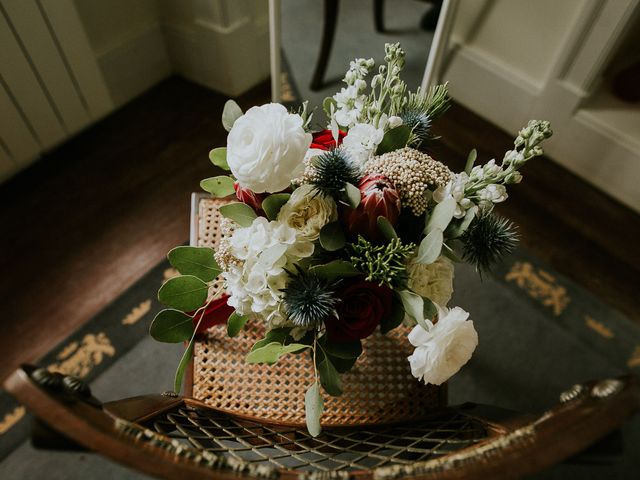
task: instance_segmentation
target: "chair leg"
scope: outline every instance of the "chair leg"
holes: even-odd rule
[[[325,74],[333,42],[337,20],[338,12],[338,0],[324,0],[324,22],[321,46],[315,68],[310,85],[310,89],[315,91],[319,90],[323,87]]]
[[[380,33],[384,33],[385,29],[384,24],[384,0],[374,0],[374,22],[376,31]]]

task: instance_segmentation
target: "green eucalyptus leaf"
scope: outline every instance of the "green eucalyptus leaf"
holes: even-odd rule
[[[189,343],[181,359],[175,374],[174,385],[174,392],[179,393],[181,392],[185,372],[193,355],[194,345],[193,338]]]
[[[425,302],[423,297],[409,290],[398,291],[400,297],[406,314],[413,319],[426,330],[429,330],[429,327],[425,320]]]
[[[336,100],[332,97],[326,97],[323,101],[322,105],[323,107],[323,111],[326,113],[327,117],[331,117],[331,106],[335,107],[336,103]]]
[[[201,180],[200,187],[214,197],[219,198],[223,198],[235,193],[234,186],[234,180],[228,176],[217,176]]]
[[[400,149],[406,147],[411,134],[411,128],[407,125],[402,125],[387,131],[377,148],[376,154],[379,155]]]
[[[361,193],[357,186],[347,182],[345,185],[345,201],[351,208],[355,209],[359,206],[361,199]]]
[[[167,280],[161,287],[158,292],[158,300],[164,304],[175,309],[186,312],[191,312],[196,310],[206,303],[208,292],[208,285],[196,276],[190,275],[182,275]]]
[[[462,219],[458,219],[454,222],[451,222],[449,226],[446,231],[447,238],[454,239],[459,238],[468,228],[479,210],[479,206],[475,205],[467,209],[464,217]]]
[[[419,245],[417,256],[412,262],[422,264],[431,264],[438,258],[442,250],[443,240],[443,233],[441,229],[436,229],[429,232]]]
[[[326,264],[313,266],[308,270],[319,277],[329,280],[333,280],[345,277],[351,277],[363,274],[355,268],[349,261],[343,260],[335,260]]]
[[[329,355],[332,363],[336,370],[340,373],[345,373],[353,368],[358,358],[345,359]]]
[[[398,236],[394,228],[386,217],[382,216],[378,216],[377,220],[377,224],[378,228],[386,239],[390,241],[391,240],[398,237]]]
[[[257,215],[253,209],[247,204],[240,202],[234,202],[222,206],[218,209],[223,216],[232,220],[242,227],[247,227],[252,224]]]
[[[328,357],[325,354],[317,366],[321,384],[325,391],[332,396],[340,396],[342,393],[342,388],[340,376]]]
[[[470,174],[475,162],[477,157],[477,153],[476,149],[472,149],[469,154],[466,163],[464,171],[465,173]]]
[[[277,217],[280,210],[285,203],[290,199],[291,195],[287,193],[279,193],[270,195],[263,200],[262,204],[262,208],[266,214],[267,218],[270,220],[275,220]]]
[[[424,230],[425,234],[437,229],[444,231],[450,223],[453,217],[457,204],[456,200],[453,197],[449,196],[435,206],[429,218]]]
[[[380,328],[382,334],[385,334],[399,326],[405,318],[405,309],[403,305],[402,301],[399,295],[394,292],[392,306],[392,310],[390,315],[385,317],[381,318]]]
[[[352,342],[327,342],[322,345],[324,352],[331,357],[345,359],[357,359],[362,353],[362,345],[360,341],[356,341]]]
[[[445,243],[443,243],[443,247],[442,254],[444,256],[450,260],[456,263],[462,263],[463,259],[458,256],[454,250]]]
[[[233,337],[237,336],[244,327],[248,319],[248,316],[239,314],[235,311],[228,317],[227,323],[227,332],[229,337]]]
[[[214,254],[214,250],[208,247],[179,246],[171,250],[167,255],[170,264],[177,269],[180,274],[185,275],[193,275],[205,282],[211,281],[218,277],[222,271],[215,260]]]
[[[276,342],[283,345],[290,332],[292,328],[284,327],[282,328],[272,329],[266,333],[265,337],[254,344],[251,350],[252,351],[256,350],[263,347],[269,343]]]
[[[235,121],[243,115],[242,109],[239,106],[235,101],[230,99],[225,103],[222,115],[222,122],[223,126],[228,133],[231,130]]]
[[[337,251],[344,247],[346,241],[340,222],[335,221],[327,224],[322,227],[319,238],[321,246],[328,251]]]
[[[434,302],[429,299],[422,296],[424,304],[423,309],[423,317],[433,323],[433,321],[436,317],[438,313],[437,307]]]
[[[251,351],[246,358],[247,363],[258,363],[275,364],[283,354],[294,353],[310,347],[309,345],[301,344],[295,344],[283,345],[278,342],[272,342],[257,349]]]
[[[324,407],[323,399],[320,393],[320,389],[317,382],[314,382],[307,390],[305,396],[305,415],[307,428],[311,437],[317,437],[321,431],[320,419],[323,413]]]
[[[156,315],[151,324],[149,334],[156,340],[160,342],[171,343],[178,343],[188,341],[193,334],[194,330],[192,318],[179,310],[171,309],[166,309],[161,311]]]
[[[227,162],[226,155],[227,151],[226,147],[220,147],[214,149],[210,151],[209,156],[210,161],[216,166],[226,171],[230,171],[230,168]]]

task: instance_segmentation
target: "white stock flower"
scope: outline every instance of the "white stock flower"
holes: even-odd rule
[[[454,267],[451,261],[441,255],[436,261],[430,264],[425,264],[413,263],[409,265],[407,270],[409,275],[408,286],[410,290],[421,296],[429,299],[433,302],[444,307],[450,299],[453,292],[453,285]]]
[[[277,220],[298,231],[298,234],[310,241],[316,241],[319,237],[321,228],[328,223],[338,219],[336,202],[330,197],[323,195],[316,191],[313,186],[306,184],[299,187],[294,191],[286,204],[281,207]]]
[[[237,119],[228,135],[227,144],[227,161],[232,172],[241,185],[257,193],[276,192],[286,189],[294,178],[303,172],[303,160],[312,140],[312,134],[304,132],[303,121],[300,115],[288,113],[284,105],[273,103],[257,107],[252,107],[244,115]]]
[[[419,325],[415,326],[408,336],[409,341],[415,348],[414,353],[408,358],[413,376],[429,384],[440,385],[460,370],[460,368],[468,362],[478,344],[478,336],[472,321],[468,319],[469,313],[458,307],[451,309],[439,309],[439,321],[427,331]]]
[[[269,222],[265,217],[257,217],[249,227],[237,228],[229,240],[230,253],[241,262],[231,263],[223,275],[227,284],[227,292],[230,296],[228,304],[233,307],[242,315],[257,314],[270,323],[282,321],[282,316],[279,310],[283,295],[281,290],[285,287],[289,277],[286,270],[303,258],[311,256],[314,249],[313,243],[299,236],[296,230],[280,222],[274,221]]]
[[[506,187],[504,185],[496,184],[490,184],[478,192],[478,195],[482,203],[483,202],[487,202],[498,203],[502,202],[507,199],[508,195],[506,191]]]
[[[460,173],[456,174],[454,180],[448,182],[446,185],[438,187],[433,194],[433,199],[438,203],[442,202],[445,198],[452,197],[456,200],[457,204],[453,216],[456,218],[463,218],[467,209],[474,205],[469,199],[465,198],[465,188],[469,180],[469,176],[464,172]]]
[[[376,128],[372,125],[359,123],[352,127],[343,141],[343,147],[347,152],[354,163],[360,166],[364,165],[374,154],[384,135],[384,131],[380,128]]]

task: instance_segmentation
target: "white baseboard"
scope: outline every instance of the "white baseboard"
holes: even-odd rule
[[[154,23],[146,26],[108,50],[97,53],[97,59],[114,103],[116,107],[121,106],[172,74],[172,67],[168,57],[160,24]]]

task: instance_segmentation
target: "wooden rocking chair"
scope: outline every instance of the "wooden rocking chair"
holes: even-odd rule
[[[327,428],[315,439],[303,429],[280,424],[258,422],[212,409],[199,401],[170,393],[137,397],[104,404],[92,396],[89,387],[82,380],[25,365],[6,380],[4,387],[38,418],[33,440],[36,446],[88,449],[142,472],[167,479],[235,479],[239,478],[356,479],[492,479],[515,478],[541,470],[582,450],[617,427],[636,410],[640,391],[635,379],[627,377],[575,385],[560,395],[559,404],[541,415],[517,415],[500,409],[470,404],[442,409],[422,421],[405,424]]]

